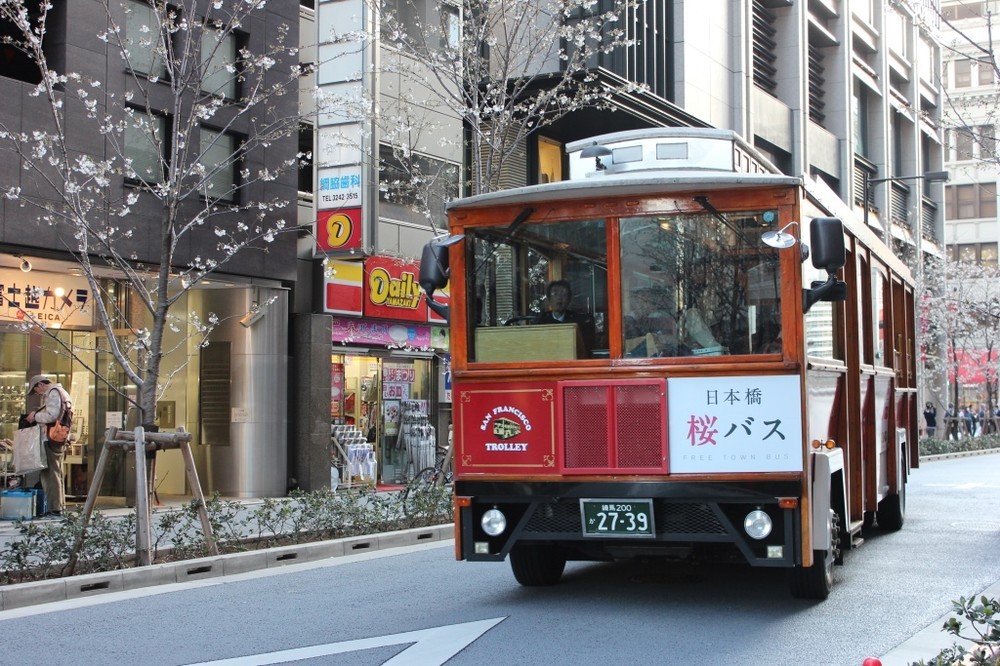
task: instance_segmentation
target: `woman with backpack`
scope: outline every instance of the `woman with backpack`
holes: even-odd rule
[[[30,389],[27,396],[36,395],[43,396],[42,407],[27,413],[28,423],[48,425],[47,434],[44,446],[46,466],[41,472],[41,482],[46,504],[46,511],[43,517],[60,517],[64,506],[63,462],[69,433],[69,422],[71,418],[71,398],[59,383],[53,383],[46,375],[35,375],[29,382]]]

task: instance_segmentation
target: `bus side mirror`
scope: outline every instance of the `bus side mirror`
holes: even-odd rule
[[[811,258],[814,267],[826,271],[828,275],[827,281],[813,282],[808,290],[803,290],[803,313],[807,312],[816,303],[822,301],[834,302],[846,300],[847,295],[846,282],[837,280],[836,274],[846,263],[843,222],[837,218],[813,218],[810,223],[811,247]]]
[[[433,292],[444,287],[448,284],[450,274],[449,257],[449,247],[461,241],[465,235],[449,235],[435,238],[428,242],[422,250],[419,279],[419,283],[425,292],[427,304],[430,309],[447,321],[449,320],[449,307],[433,300]]]
[[[810,223],[811,247],[811,255],[813,266],[818,269],[823,269],[829,274],[834,274],[846,264],[846,253],[844,239],[844,229],[842,221],[837,218],[813,218]]]

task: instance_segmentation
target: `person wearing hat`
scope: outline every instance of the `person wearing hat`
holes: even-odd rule
[[[63,464],[66,442],[51,441],[47,435],[44,447],[45,451],[46,468],[41,471],[40,479],[45,498],[47,510],[43,517],[59,517],[64,507]],[[70,397],[60,384],[52,382],[50,378],[44,375],[35,375],[30,379],[28,396],[35,395],[42,396],[42,405],[38,409],[28,412],[26,418],[30,424],[52,425],[62,417],[64,406],[70,406]]]

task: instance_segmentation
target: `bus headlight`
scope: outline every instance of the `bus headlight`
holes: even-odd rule
[[[500,535],[506,529],[507,523],[506,516],[499,510],[494,508],[485,512],[481,519],[481,525],[484,532],[488,535],[494,537]]]
[[[748,513],[744,521],[744,528],[746,532],[751,538],[759,540],[765,538],[771,533],[773,525],[771,518],[767,513],[758,509]]]

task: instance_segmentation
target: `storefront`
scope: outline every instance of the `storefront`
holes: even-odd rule
[[[165,332],[164,380],[155,420],[161,430],[172,431],[182,427],[194,434],[194,449],[202,484],[229,496],[259,496],[280,494],[285,490],[286,428],[283,382],[276,396],[246,395],[262,369],[274,368],[265,378],[268,386],[279,386],[270,375],[283,380],[286,374],[287,299],[283,291],[214,280],[184,295],[175,305],[175,311],[220,319],[207,347],[182,326],[170,326]],[[107,427],[130,427],[137,424],[129,398],[135,399],[135,387],[111,354],[108,336],[95,315],[94,297],[77,264],[32,258],[25,271],[7,262],[0,263],[0,282],[3,298],[0,304],[0,437],[11,439],[21,414],[37,406],[38,397],[26,398],[28,377],[44,373],[69,391],[74,407],[74,420],[64,470],[67,497],[72,500],[86,497]],[[154,486],[160,496],[187,494],[185,467],[179,450],[157,453]],[[118,454],[110,457],[99,495],[134,500],[135,484],[133,462]],[[98,280],[110,312],[142,312],[125,284],[109,273]],[[253,303],[268,302],[268,311],[251,328],[238,322]],[[215,404],[222,405],[214,422],[206,416]],[[257,350],[244,341],[252,339],[268,349]],[[246,471],[251,459],[255,470],[264,470],[255,476]],[[282,335],[263,335],[273,326]],[[32,318],[45,326],[45,331],[27,321]],[[225,387],[225,393],[208,391],[214,386]],[[135,316],[130,325],[143,325]]]
[[[331,378],[331,413],[334,479],[346,483],[403,484],[420,468],[435,464],[438,449],[447,446],[450,405],[441,389],[446,380],[448,341],[448,330],[443,324],[433,325],[417,290],[415,278],[419,271],[415,263],[384,257],[372,257],[362,262],[327,261],[326,277],[326,310],[336,315],[332,319]]]

